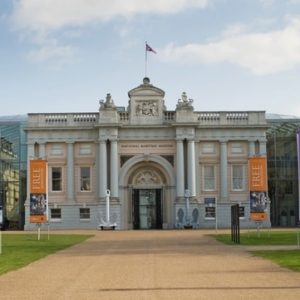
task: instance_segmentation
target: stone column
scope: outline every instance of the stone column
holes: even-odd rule
[[[45,159],[46,157],[46,147],[45,143],[39,143],[39,156],[41,159]]]
[[[105,197],[106,197],[107,183],[107,146],[106,141],[102,140],[100,142],[99,152],[100,150],[99,157],[99,164],[100,174],[99,181],[99,192],[100,198]]]
[[[259,155],[262,156],[266,156],[267,154],[266,144],[266,140],[264,139],[260,140],[259,141]]]
[[[101,174],[100,173],[100,147],[98,142],[96,142],[96,193],[98,198],[100,198],[100,193],[99,182]]]
[[[196,175],[195,168],[196,164],[195,159],[195,144],[194,140],[188,140],[188,145],[187,149],[188,153],[187,160],[187,166],[188,170],[187,174],[188,178],[188,188],[190,192],[190,196],[196,196],[196,187],[195,189],[196,183]]]
[[[118,159],[118,147],[117,142],[116,140],[112,140],[110,150],[111,148],[111,152],[110,159],[111,157],[110,165],[110,169],[111,171],[110,176],[111,196],[112,197],[118,197],[119,186],[118,179],[118,166],[119,168]]]
[[[221,148],[220,151],[220,192],[221,200],[228,200],[228,175],[227,168],[228,164],[227,153],[227,141],[220,141]]]
[[[181,140],[177,139],[176,148],[176,165],[177,185],[177,197],[183,197],[184,195],[184,181],[185,183],[184,174],[184,157],[183,144],[183,140]]]
[[[255,156],[255,142],[254,140],[250,140],[249,143],[249,157],[251,157]]]
[[[74,172],[74,143],[72,142],[67,142],[67,199],[70,201],[74,201],[75,193],[74,188],[75,190],[74,183],[74,177],[75,179]]]

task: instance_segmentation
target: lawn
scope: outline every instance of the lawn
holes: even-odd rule
[[[257,232],[245,232],[240,235],[240,245],[250,246],[269,245],[298,245],[298,235],[299,231],[275,231],[271,230],[269,231],[262,231],[258,236]],[[294,271],[300,272],[300,248],[296,250],[276,250],[252,251],[253,255],[265,258],[270,260],[276,263],[282,267],[284,267]],[[234,244],[231,240],[231,234],[220,234],[215,236],[217,240],[226,244]]]
[[[300,249],[298,250],[278,251],[279,250],[273,251],[257,251],[251,252],[256,256],[262,257],[272,261],[283,267],[287,268],[294,271],[300,272]]]
[[[268,231],[261,231],[259,236],[256,231],[246,232],[240,234],[240,245],[293,245],[297,245],[297,238],[298,231],[275,231],[272,230]],[[220,234],[216,236],[217,240],[226,244],[235,244],[231,240],[231,234]]]
[[[51,234],[48,241],[48,235],[42,233],[40,240],[37,240],[37,234],[6,234],[2,234],[2,253],[0,256],[0,274],[1,274],[20,268],[29,264],[32,262],[44,257],[50,254],[66,248],[79,243],[91,237],[91,235],[75,235]]]

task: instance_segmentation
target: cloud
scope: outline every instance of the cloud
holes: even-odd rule
[[[242,27],[235,29],[225,30],[224,34],[219,39],[212,42],[195,44],[188,44],[181,46],[177,46],[173,44],[168,45],[159,51],[161,55],[161,60],[173,62],[176,61],[190,63],[204,63],[209,64],[227,62],[241,66],[250,70],[257,75],[265,75],[284,71],[292,68],[300,63],[300,17],[289,18],[288,23],[284,29],[265,32],[251,33],[243,31]]]
[[[45,30],[53,30],[60,29],[67,26],[81,26],[88,23],[95,22],[104,22],[117,17],[121,17],[128,18],[138,14],[144,14],[148,13],[155,14],[172,14],[177,13],[185,9],[194,8],[204,9],[211,0],[132,0],[69,0],[15,0],[14,5],[14,10],[11,18],[16,28],[21,29],[25,29],[34,31]]]
[[[60,65],[70,62],[71,59],[74,55],[74,51],[75,51],[72,47],[68,46],[52,45],[44,45],[37,49],[30,51],[27,56],[29,60],[34,61],[32,62],[40,63],[46,61],[50,61],[50,60],[55,62],[55,67],[57,67]]]
[[[268,7],[266,6],[270,6],[274,4],[275,4],[275,0],[259,0],[262,5]]]
[[[64,45],[63,39],[66,35],[70,38],[76,38],[76,33],[80,32],[81,28],[92,23],[101,23],[109,21],[115,18],[122,18],[127,19],[139,14],[174,14],[186,9],[196,8],[203,9],[209,5],[210,0],[125,0],[40,0],[14,0],[13,13],[9,16],[13,29],[21,33],[22,37],[30,40],[37,47],[26,56],[32,61],[39,63],[51,60],[54,61],[56,57],[60,62],[69,61],[74,57],[74,50],[72,46]],[[124,37],[129,33],[125,29],[119,33]],[[59,38],[57,35],[58,31],[63,33]],[[56,41],[52,38],[56,34]],[[75,32],[75,37],[71,34]]]

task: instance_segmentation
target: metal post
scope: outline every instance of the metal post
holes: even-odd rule
[[[40,235],[41,223],[39,223],[37,224],[38,228],[38,240],[40,240]]]

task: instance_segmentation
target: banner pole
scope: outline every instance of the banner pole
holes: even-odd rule
[[[40,228],[41,224],[39,222],[38,224],[38,240],[40,240]]]

